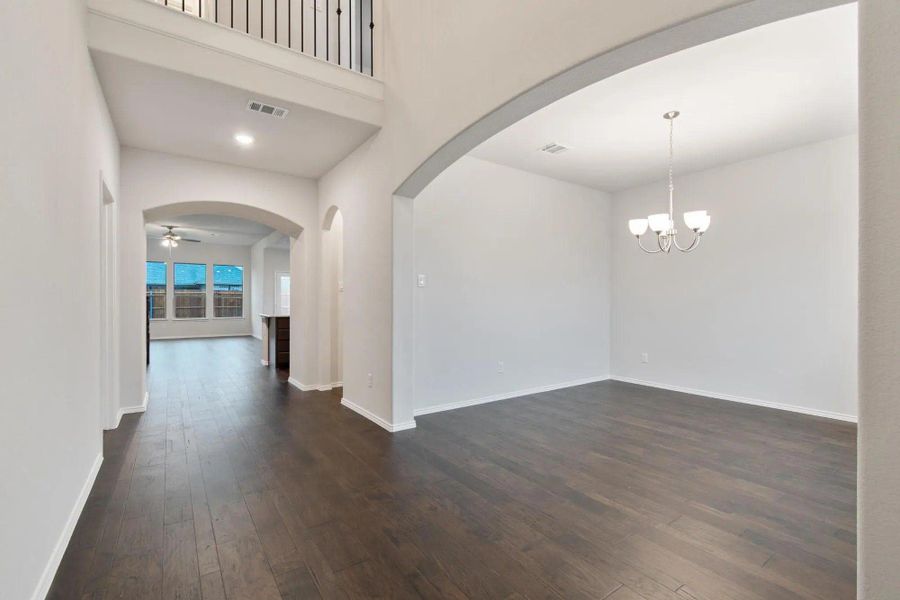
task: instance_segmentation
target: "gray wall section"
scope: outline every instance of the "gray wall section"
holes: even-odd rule
[[[900,440],[900,302],[900,178],[900,3],[896,0],[861,0],[860,5],[860,279],[859,357],[860,361],[859,494],[858,547],[859,564],[858,597],[864,600],[890,600],[900,597],[900,465],[898,447]]]

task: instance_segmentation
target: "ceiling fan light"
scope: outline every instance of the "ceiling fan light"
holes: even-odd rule
[[[705,220],[708,220],[707,210],[699,210],[697,211],[691,211],[683,213],[684,224],[690,229],[696,231],[701,227]]]
[[[672,228],[672,224],[668,214],[666,213],[659,213],[648,216],[649,227],[656,233],[659,234],[667,231]]]
[[[648,220],[644,218],[634,219],[629,220],[628,225],[630,231],[632,235],[639,236],[643,235],[647,231],[648,227]]]

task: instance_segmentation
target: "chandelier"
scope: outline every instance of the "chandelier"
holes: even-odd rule
[[[640,248],[646,253],[669,253],[673,247],[684,253],[692,251],[697,247],[704,232],[710,227],[710,217],[705,210],[685,212],[683,216],[685,225],[693,232],[693,238],[688,246],[682,247],[676,239],[677,232],[675,228],[673,199],[674,195],[673,172],[673,135],[674,119],[681,114],[677,111],[671,111],[664,114],[663,118],[669,121],[669,167],[668,174],[669,208],[668,213],[653,214],[646,218],[632,219],[628,221],[629,230],[637,238]],[[657,247],[649,249],[645,247],[640,237],[645,234],[648,227],[657,235]]]

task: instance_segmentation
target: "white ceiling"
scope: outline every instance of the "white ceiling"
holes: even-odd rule
[[[613,192],[666,177],[668,130],[661,114],[674,109],[682,112],[675,124],[675,163],[677,175],[855,132],[857,128],[857,61],[856,4],[850,4],[777,22],[673,54],[618,74],[560,100],[514,124],[477,147],[470,154],[494,162]],[[556,156],[540,152],[539,148],[553,141],[572,148]]]
[[[163,223],[149,223],[144,225],[149,239],[161,237],[166,231],[164,225],[170,225],[175,226],[175,233],[183,238],[197,239],[204,243],[227,245],[249,246],[270,235],[274,230],[267,226],[256,222],[233,217],[217,215],[189,215],[175,218]]]
[[[92,50],[92,57],[120,141],[123,145],[312,178],[321,176],[378,130],[375,126],[203,79]],[[282,120],[248,111],[245,107],[251,98],[265,101],[291,110],[286,119]],[[244,149],[234,142],[233,135],[239,132],[251,134],[255,139],[253,146]]]

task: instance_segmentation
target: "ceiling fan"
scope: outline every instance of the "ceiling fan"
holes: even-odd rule
[[[177,247],[179,242],[191,242],[198,243],[202,240],[183,238],[175,233],[174,230],[176,226],[161,226],[168,230],[162,237],[153,238],[162,240],[161,245],[170,248]]]

